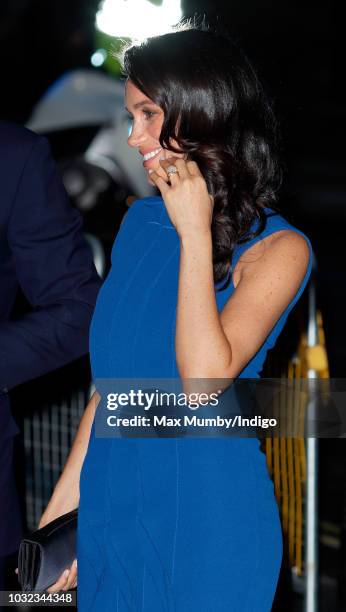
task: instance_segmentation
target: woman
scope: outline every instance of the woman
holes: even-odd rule
[[[111,271],[99,295],[91,331],[91,357],[94,378],[256,378],[289,313],[305,288],[311,269],[311,247],[308,239],[273,209],[280,176],[275,156],[275,122],[258,80],[247,60],[228,38],[207,30],[188,26],[125,49],[124,68],[127,76],[125,102],[133,122],[128,144],[139,149],[150,180],[162,195],[134,202],[127,214],[113,248]],[[280,522],[272,485],[258,439],[230,438],[131,438],[103,439],[96,436],[93,421],[98,398],[96,393],[85,411],[71,454],[41,524],[79,504],[78,551],[78,609],[148,612],[263,612],[271,609],[280,568],[282,549]],[[76,583],[76,565],[50,589],[68,589]]]

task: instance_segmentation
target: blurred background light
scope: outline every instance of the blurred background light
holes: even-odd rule
[[[93,67],[101,67],[104,63],[107,57],[107,51],[104,49],[97,49],[92,55],[90,60]]]
[[[127,38],[140,40],[152,36],[164,33],[170,30],[182,17],[181,4],[180,0],[163,0],[160,5],[154,4],[148,0],[104,0],[102,5],[96,16],[96,24],[98,29],[110,36]]]

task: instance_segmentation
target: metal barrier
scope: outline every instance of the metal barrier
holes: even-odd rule
[[[306,509],[305,515],[306,521],[305,577],[306,583],[304,608],[305,612],[317,612],[318,608],[318,441],[317,437],[307,437],[307,476]],[[316,261],[314,261],[313,271],[309,289],[309,316],[305,353],[305,369],[308,379],[329,378],[329,372],[321,312],[317,311],[316,300]],[[309,406],[309,411],[313,418],[316,409],[316,399]]]
[[[70,398],[63,399],[59,402],[44,405],[24,417],[23,428],[24,436],[26,500],[26,521],[28,529],[32,530],[36,529],[42,514],[48,502],[65,463],[81,418],[88,401],[88,385],[85,389],[73,394]]]
[[[299,438],[275,437],[266,439],[265,444],[268,468],[273,478],[275,492],[280,510],[284,541],[284,549],[292,575],[293,588],[304,594],[304,612],[318,612],[318,606],[318,439],[314,437]],[[293,413],[303,424],[309,414],[309,421],[318,422],[314,415],[317,408],[315,394],[312,398],[299,392],[301,379],[329,378],[328,364],[321,312],[317,310],[316,299],[316,261],[314,260],[312,273],[307,290],[307,304],[308,314],[307,327],[300,318],[300,332],[296,350],[284,363],[280,363],[280,377],[288,379],[297,391],[288,395],[289,399],[280,398],[284,405],[280,406],[280,412],[288,423]],[[270,377],[272,373],[270,363],[265,375]],[[302,427],[299,431],[306,431],[306,427]],[[274,355],[278,363],[278,354]],[[295,404],[293,411],[292,400]]]

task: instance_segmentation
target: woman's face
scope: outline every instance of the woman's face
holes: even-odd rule
[[[143,157],[143,166],[148,169],[157,171],[162,175],[164,171],[160,165],[160,158],[179,157],[183,157],[184,155],[162,149],[159,139],[164,118],[164,111],[150,99],[139,89],[135,86],[131,80],[127,79],[125,87],[125,106],[130,115],[133,122],[131,132],[127,142],[130,146],[138,148],[140,153]],[[150,180],[150,175],[148,172],[148,182],[152,184]],[[176,142],[172,140],[173,147]]]

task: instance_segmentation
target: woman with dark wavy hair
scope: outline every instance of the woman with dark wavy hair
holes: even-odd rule
[[[281,179],[275,148],[275,119],[252,67],[237,46],[225,35],[187,25],[175,31],[125,48],[124,70],[127,77],[125,103],[133,122],[128,144],[138,149],[151,182],[161,195],[136,201],[128,211],[114,245],[111,270],[99,295],[91,331],[91,358],[94,379],[180,378],[191,389],[191,379],[204,379],[210,396],[215,379],[258,378],[268,350],[273,347],[288,315],[302,293],[311,272],[311,242],[275,210],[276,193]],[[95,435],[94,416],[99,397],[96,392],[84,414],[70,457],[43,519],[43,523],[79,504],[78,549],[78,610],[132,612],[268,612],[271,608],[281,565],[282,545],[280,521],[272,484],[258,438],[222,437],[122,437],[104,440]],[[67,577],[62,576],[51,590],[68,589],[77,581],[75,564]]]

